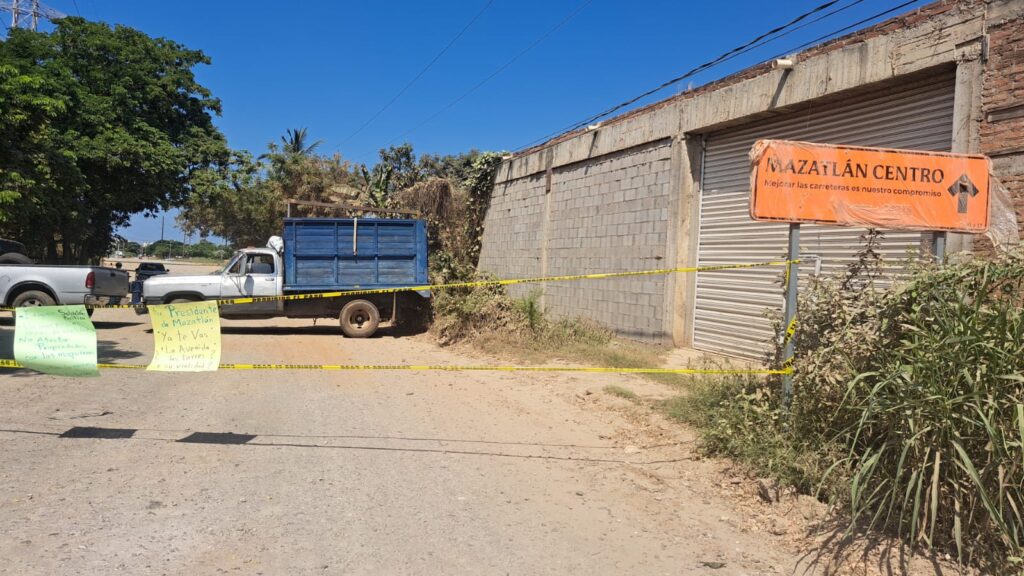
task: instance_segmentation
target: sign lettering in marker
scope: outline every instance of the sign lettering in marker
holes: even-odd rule
[[[983,156],[907,150],[828,145],[774,140],[757,141],[751,152],[752,167],[751,186],[751,217],[756,220],[926,230],[984,233],[989,226],[989,160]]]
[[[97,334],[83,305],[66,306],[47,306],[19,308],[15,316],[14,353],[15,359],[26,367],[45,373],[66,376],[97,376]]]
[[[154,338],[154,356],[147,370],[162,371],[214,371],[218,369],[221,353],[221,344],[219,311],[217,303],[211,301],[149,306]]]

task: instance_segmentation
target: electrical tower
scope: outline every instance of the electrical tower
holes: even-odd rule
[[[37,31],[40,18],[52,21],[65,17],[66,15],[58,11],[44,5],[38,0],[7,0],[0,3],[0,11],[10,12],[11,16],[10,28],[17,28],[23,25],[34,31]]]

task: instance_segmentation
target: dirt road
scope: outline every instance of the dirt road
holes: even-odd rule
[[[790,574],[799,559],[780,536],[753,525],[743,509],[721,496],[712,464],[696,460],[685,433],[671,432],[636,417],[636,407],[600,391],[606,384],[651,385],[627,376],[511,373],[281,372],[154,373],[108,369],[98,378],[59,378],[24,371],[0,373],[0,574],[35,574]],[[312,327],[308,321],[223,322],[223,362],[460,364],[482,362],[437,348],[427,335],[350,340],[340,337],[334,324]],[[101,310],[95,314],[103,362],[146,363],[153,351],[148,319],[129,311]],[[13,324],[0,318],[0,357],[10,358]]]

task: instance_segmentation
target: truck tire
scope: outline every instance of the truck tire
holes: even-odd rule
[[[24,254],[16,253],[7,253],[0,256],[0,264],[33,264],[33,260]]]
[[[380,321],[379,309],[372,303],[362,299],[349,301],[342,309],[339,318],[342,332],[347,336],[353,338],[364,338],[373,335],[376,331]]]
[[[16,308],[34,306],[48,306],[56,304],[55,300],[47,293],[39,290],[27,290],[17,295],[12,302],[12,307]]]

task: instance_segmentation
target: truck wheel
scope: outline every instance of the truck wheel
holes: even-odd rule
[[[341,329],[346,336],[354,338],[365,338],[374,334],[379,324],[380,318],[379,312],[376,306],[367,300],[358,299],[347,303],[342,309],[339,317]]]
[[[180,298],[175,298],[170,300],[167,304],[180,304],[196,302],[196,300],[189,298],[178,297]]]
[[[0,264],[33,264],[33,260],[24,254],[16,253],[7,253],[0,256]]]
[[[17,295],[12,302],[12,307],[48,306],[56,304],[55,300],[48,294],[42,291],[36,290],[28,290]]]

